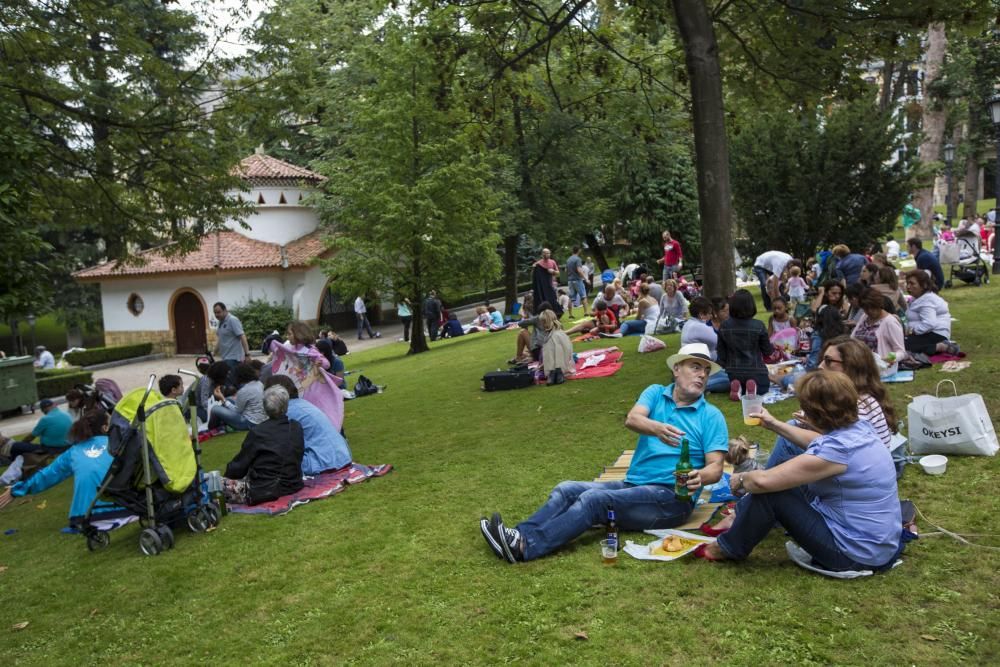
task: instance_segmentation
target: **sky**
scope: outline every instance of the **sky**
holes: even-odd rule
[[[233,29],[219,45],[219,51],[228,56],[235,56],[243,54],[250,46],[241,42],[240,32],[251,25],[261,11],[272,4],[271,0],[178,0],[177,5],[181,8],[192,12],[200,16],[211,25],[217,26],[221,28],[228,27]],[[234,19],[233,13],[241,15]]]

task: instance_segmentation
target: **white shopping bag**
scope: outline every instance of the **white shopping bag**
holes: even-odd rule
[[[645,353],[664,349],[666,346],[664,342],[652,336],[643,334],[638,347],[638,353]]]
[[[953,381],[945,380],[938,383],[934,394],[939,394],[940,384],[947,383],[952,385],[955,395],[950,397],[923,395],[915,397],[908,407],[908,434],[911,451],[915,454],[932,454],[981,455],[994,456],[1000,448],[993,425],[981,394],[957,395],[957,389]]]
[[[943,242],[939,244],[939,263],[942,265],[958,263],[960,259],[960,249],[957,243],[951,242]]]

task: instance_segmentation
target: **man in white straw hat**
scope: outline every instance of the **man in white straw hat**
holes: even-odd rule
[[[635,531],[676,527],[688,520],[694,506],[692,500],[676,498],[674,471],[680,455],[682,438],[688,440],[691,463],[694,469],[688,477],[687,486],[693,499],[697,490],[720,479],[723,471],[723,456],[728,450],[728,430],[722,413],[703,398],[708,376],[722,369],[711,360],[708,347],[703,343],[690,343],[666,360],[675,381],[666,387],[657,383],[646,388],[628,414],[625,426],[640,435],[625,481],[595,482],[565,481],[557,485],[543,506],[515,528],[505,527],[499,512],[480,520],[480,530],[495,555],[511,563],[533,560],[548,554],[577,537],[596,524],[605,524],[609,507],[613,507],[618,525],[622,530]]]

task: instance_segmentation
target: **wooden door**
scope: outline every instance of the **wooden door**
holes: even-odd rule
[[[205,352],[207,343],[205,314],[200,300],[193,292],[183,292],[175,301],[173,309],[177,354],[201,354]]]

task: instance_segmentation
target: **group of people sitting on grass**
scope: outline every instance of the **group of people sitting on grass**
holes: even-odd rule
[[[275,340],[269,344],[272,354],[266,365],[259,362],[238,364],[230,375],[228,365],[221,361],[204,367],[206,373],[185,392],[182,379],[176,375],[163,375],[150,399],[154,404],[162,399],[174,400],[180,413],[204,409],[199,399],[211,396],[216,401],[203,421],[230,426],[233,431],[248,431],[240,451],[225,469],[223,484],[228,502],[255,504],[269,501],[302,488],[302,478],[345,467],[353,462],[350,447],[343,433],[343,400],[336,375],[329,374],[330,361],[318,350],[308,325],[295,321],[287,328],[287,342]],[[48,399],[39,402],[43,415],[29,436],[20,442],[0,435],[0,464],[9,466],[0,481],[7,488],[0,496],[0,509],[16,497],[39,493],[72,476],[75,480],[70,515],[71,526],[78,523],[92,503],[113,459],[107,451],[111,411],[120,395],[102,397],[101,391],[86,388],[70,391],[65,412]],[[39,456],[40,464],[29,469],[21,464],[26,456]],[[100,501],[94,508],[99,512],[112,507]]]
[[[811,556],[814,566],[828,571],[884,571],[893,566],[910,534],[902,523],[895,468],[886,437],[894,430],[895,414],[879,380],[875,359],[863,342],[843,336],[824,344],[821,367],[798,378],[795,389],[802,409],[789,424],[777,421],[762,407],[758,416],[778,437],[767,467],[731,475],[730,491],[740,498],[728,520],[714,527],[703,527],[719,539],[696,548],[694,555],[709,560],[744,560],[778,523]],[[627,415],[625,426],[639,437],[624,481],[597,482],[567,481],[556,486],[540,509],[512,527],[497,511],[479,521],[479,530],[494,555],[510,564],[535,560],[561,548],[596,525],[605,524],[608,507],[614,509],[618,526],[626,531],[672,528],[685,524],[703,487],[720,481],[731,444],[725,417],[703,397],[711,377],[722,370],[712,359],[706,343],[686,343],[666,361],[674,382],[647,386]],[[688,441],[693,470],[682,483],[674,477],[683,439]],[[674,490],[684,482],[691,499],[678,497]]]

